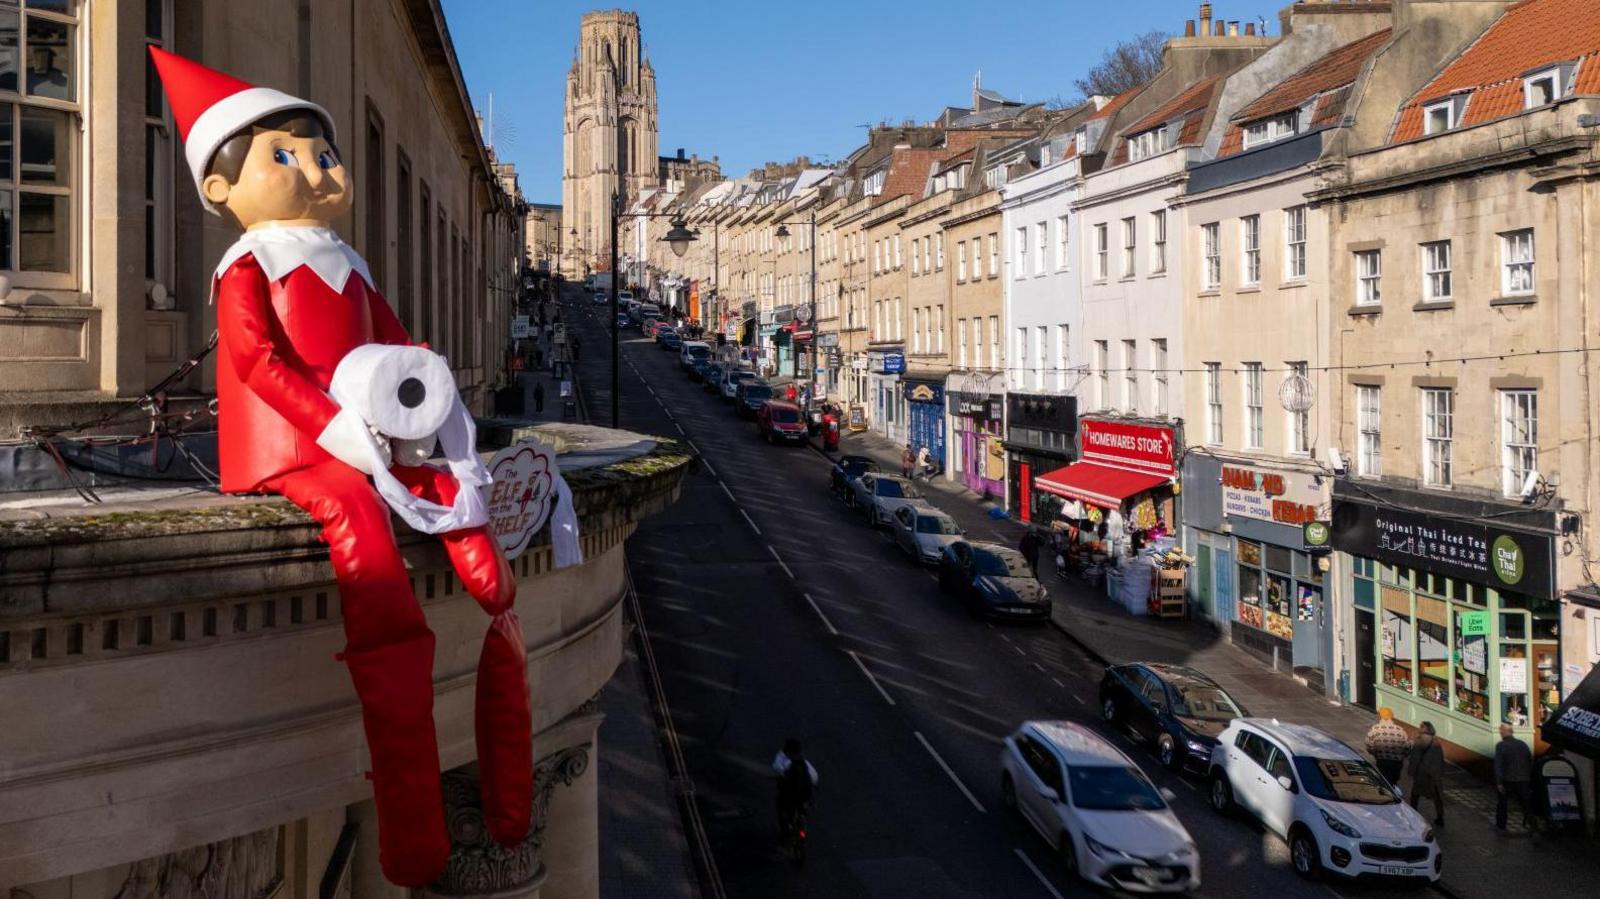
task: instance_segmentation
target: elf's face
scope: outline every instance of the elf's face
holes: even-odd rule
[[[246,230],[268,225],[329,225],[350,210],[353,200],[348,173],[337,154],[323,137],[297,137],[286,131],[268,130],[255,132],[236,184],[217,174],[207,175],[202,184],[203,193],[213,204],[227,208]]]

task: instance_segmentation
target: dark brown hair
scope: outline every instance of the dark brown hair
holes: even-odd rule
[[[217,174],[225,178],[230,185],[237,183],[255,134],[261,131],[283,131],[300,138],[324,137],[336,159],[340,157],[339,151],[321,118],[311,111],[304,109],[289,109],[265,116],[226,140],[213,155],[207,167],[206,175]]]

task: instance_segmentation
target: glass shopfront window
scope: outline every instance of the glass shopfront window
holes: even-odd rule
[[[1314,622],[1322,589],[1322,574],[1307,554],[1276,545],[1260,543],[1239,538],[1236,542],[1238,598],[1237,617],[1240,622],[1268,632],[1283,640],[1292,640],[1295,620]]]

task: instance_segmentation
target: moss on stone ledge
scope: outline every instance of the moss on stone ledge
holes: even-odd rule
[[[96,512],[94,507],[85,505],[82,514],[63,514],[47,518],[20,520],[0,520],[0,550],[56,544],[125,540],[216,532],[312,525],[309,515],[280,497],[208,499],[198,505],[175,500],[171,505],[124,511]],[[656,445],[650,452],[606,465],[563,473],[574,493],[575,505],[581,517],[592,517],[637,504],[651,495],[676,494],[677,482],[686,474],[696,455],[681,441],[655,437]],[[628,509],[630,518],[650,510]]]

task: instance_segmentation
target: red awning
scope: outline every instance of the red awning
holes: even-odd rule
[[[1036,477],[1034,481],[1034,488],[1062,497],[1079,500],[1107,508],[1117,508],[1126,498],[1168,483],[1167,477],[1131,471],[1090,462],[1080,461]]]
[[[796,329],[797,322],[792,321],[785,324],[779,328],[780,331],[791,332],[795,331]]]

